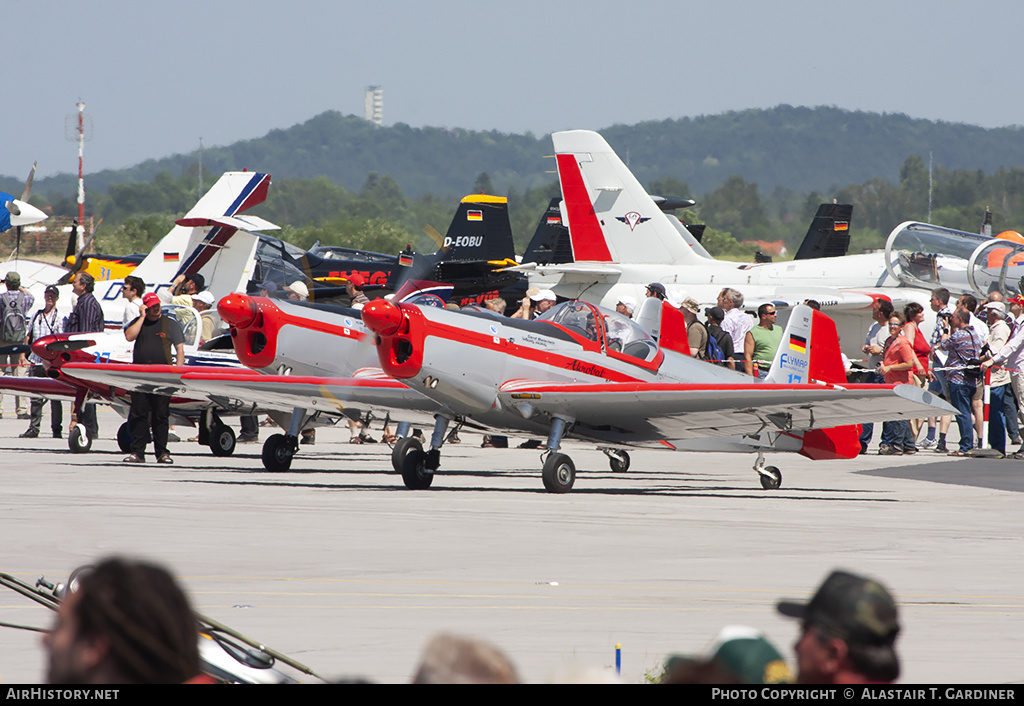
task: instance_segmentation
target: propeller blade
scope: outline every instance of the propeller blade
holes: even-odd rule
[[[65,253],[64,264],[65,267],[72,267],[71,260],[76,254],[77,234],[79,225],[77,219],[75,219],[70,232],[68,242]]]
[[[33,165],[29,174],[20,200],[27,202],[30,197],[38,162],[36,160]]]
[[[68,352],[81,350],[90,346],[95,345],[95,341],[89,340],[59,340],[46,345],[46,350],[53,352]]]
[[[75,263],[72,269],[73,274],[78,272],[85,267],[87,260],[85,254],[92,245],[94,241],[97,229],[103,221],[102,217],[93,227],[88,237],[83,244],[82,248],[78,250],[75,256]]]
[[[433,226],[428,224],[424,227],[423,231],[437,246],[440,250],[444,248],[444,237]]]
[[[26,344],[16,344],[12,345],[0,347],[0,356],[8,356],[19,355],[24,353],[28,353],[31,351],[31,347]]]

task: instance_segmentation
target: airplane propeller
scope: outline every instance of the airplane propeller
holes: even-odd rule
[[[46,350],[53,352],[69,352],[81,350],[90,346],[95,345],[95,341],[89,340],[59,340],[46,345]]]
[[[43,220],[48,217],[40,210],[28,203],[31,193],[38,162],[34,162],[27,179],[20,199],[12,199],[3,203],[10,215],[6,219],[9,227],[14,225],[16,234],[16,241],[14,253],[15,261],[19,258],[23,225],[29,225]]]
[[[98,227],[102,224],[103,220],[101,217],[94,225],[89,235],[84,242],[82,247],[77,250],[74,255],[74,264],[70,266],[69,272],[62,277],[57,284],[60,285],[69,283],[77,273],[83,269],[87,263],[87,259],[84,254],[92,247]],[[71,233],[69,237],[68,247],[65,258],[65,266],[68,266],[68,262],[71,258],[70,254],[73,250],[75,240],[77,236],[77,232],[78,224],[76,219],[73,225]]]
[[[438,248],[446,251],[447,250],[444,245],[444,236],[434,227],[429,224],[424,227],[423,232],[436,244]]]

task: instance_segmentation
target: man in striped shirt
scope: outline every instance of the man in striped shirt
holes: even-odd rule
[[[102,332],[104,328],[104,316],[102,307],[93,294],[95,283],[94,277],[87,273],[81,272],[76,275],[72,283],[72,291],[78,298],[76,304],[67,321],[65,333],[81,333]],[[98,423],[95,403],[82,404],[80,412],[76,415],[72,413],[71,430],[78,421],[85,426],[90,439],[96,439],[98,435]]]

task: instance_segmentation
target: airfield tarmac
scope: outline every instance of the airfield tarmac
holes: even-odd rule
[[[579,469],[575,490],[563,496],[543,492],[537,451],[479,448],[480,435],[462,432],[463,444],[444,447],[441,472],[429,491],[409,492],[391,469],[387,445],[349,445],[347,429],[320,429],[314,447],[302,447],[289,473],[267,474],[259,460],[260,445],[238,445],[235,456],[218,459],[196,444],[172,443],[175,465],[125,466],[114,441],[98,440],[91,454],[71,455],[64,440],[18,438],[27,422],[0,419],[0,450],[3,460],[0,570],[26,580],[64,580],[74,567],[115,552],[164,562],[183,580],[198,610],[332,677],[362,677],[385,683],[408,681],[428,638],[442,630],[487,638],[512,657],[525,681],[538,682],[571,665],[613,670],[616,643],[622,644],[622,680],[638,684],[671,653],[701,653],[725,624],[762,628],[790,660],[798,626],[774,612],[778,597],[806,599],[829,571],[837,566],[872,575],[888,585],[900,603],[903,629],[897,644],[903,663],[903,683],[991,683],[1024,681],[1024,574],[1021,524],[1024,462],[952,459],[925,451],[910,457],[864,456],[851,461],[813,462],[797,455],[773,454],[767,459],[784,473],[782,489],[764,492],[751,468],[754,455],[697,454],[634,450],[629,473],[613,474],[602,454],[577,441],[564,444]],[[45,678],[45,657],[37,634],[0,627],[0,683],[39,683]],[[48,626],[53,614],[11,591],[0,589],[0,621]],[[122,420],[100,407],[101,430],[110,436]]]

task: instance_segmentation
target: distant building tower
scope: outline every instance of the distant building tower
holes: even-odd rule
[[[382,126],[383,98],[383,90],[381,86],[368,86],[365,91],[364,96],[364,109],[365,119],[373,123],[377,126]]]

